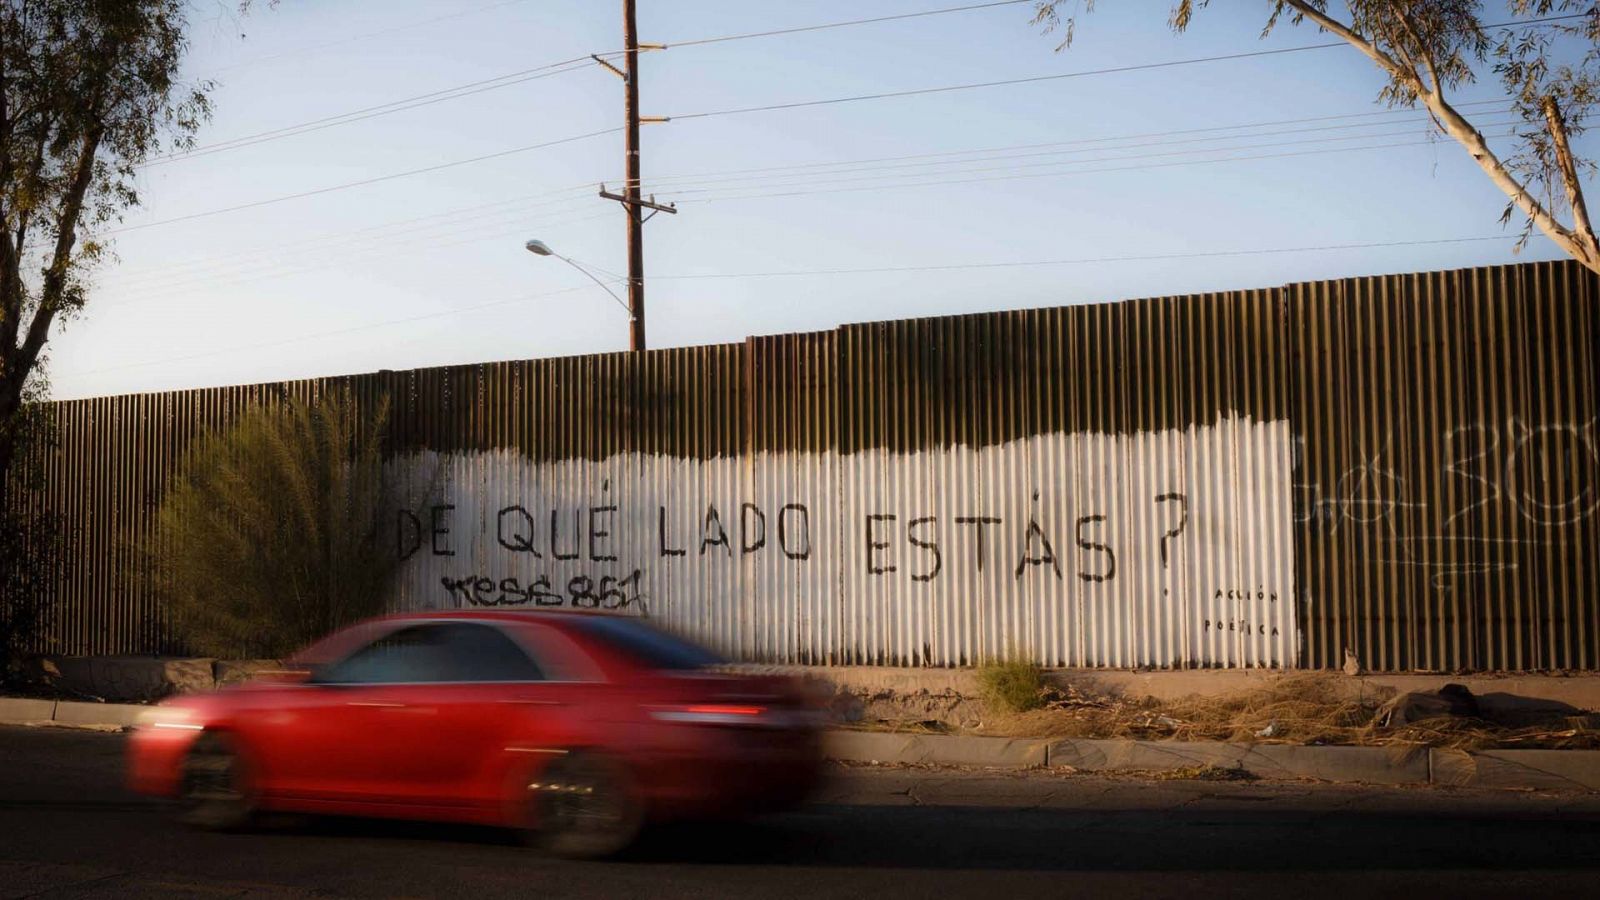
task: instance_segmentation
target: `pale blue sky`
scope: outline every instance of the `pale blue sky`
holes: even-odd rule
[[[1019,85],[646,125],[644,179],[689,175],[655,189],[683,210],[647,225],[648,330],[652,347],[734,341],[749,335],[831,328],[841,323],[1262,286],[1298,280],[1512,262],[1511,241],[1023,267],[767,277],[669,278],[675,276],[1089,259],[1497,236],[1503,199],[1451,141],[1430,142],[1419,112],[1173,136],[1188,129],[1375,113],[1379,75],[1356,52],[1342,48]],[[129,215],[84,317],[58,332],[51,344],[53,395],[63,398],[626,349],[626,315],[576,271],[521,249],[530,236],[613,273],[625,269],[622,213],[585,186],[620,174],[620,133],[251,209],[147,227],[141,225],[610,128],[621,122],[621,83],[597,65],[369,120],[146,168],[140,178],[145,207]],[[215,120],[197,138],[203,146],[620,46],[620,4],[614,0],[286,0],[245,20],[197,21],[189,72],[217,79]],[[1051,74],[1321,43],[1328,37],[1295,27],[1258,41],[1265,2],[1215,3],[1183,37],[1165,29],[1167,0],[1101,3],[1066,53],[1029,23],[1029,4],[799,34],[670,49],[646,55],[641,83],[645,114],[671,115]],[[641,39],[662,43],[960,5],[962,0],[639,1]],[[1139,139],[895,161],[883,158],[1134,136]],[[1535,238],[1521,259],[1553,258],[1549,243]],[[1203,165],[1194,159],[1301,154]],[[812,167],[749,175],[721,174],[777,166]],[[1493,84],[1482,84],[1467,99],[1494,100]],[[1481,122],[1505,121],[1480,105]]]

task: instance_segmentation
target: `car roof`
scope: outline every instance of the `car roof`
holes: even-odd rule
[[[637,617],[604,610],[509,609],[479,609],[466,608],[403,611],[365,619],[336,630],[290,656],[294,664],[318,664],[343,655],[373,634],[373,629],[386,632],[413,623],[448,621],[491,623],[502,625],[535,622],[553,626],[564,631],[566,625],[585,617],[635,618]]]

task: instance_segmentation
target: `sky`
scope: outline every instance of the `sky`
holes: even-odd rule
[[[1344,46],[942,92],[704,116],[724,111],[1304,47],[1330,40],[1309,27],[1283,27],[1263,41],[1264,3],[1213,3],[1182,36],[1166,28],[1166,2],[1099,3],[1065,51],[1031,22],[1032,3],[713,43],[696,40],[967,5],[979,0],[638,0],[640,40],[670,45],[642,56],[642,113],[674,120],[643,126],[644,189],[679,209],[645,225],[647,324],[650,347],[697,345],[860,322],[1260,287],[1298,281],[1558,258],[1542,237],[1514,255],[1516,230],[1498,223],[1505,200],[1454,142],[1430,136],[1424,114],[1377,105],[1381,77],[1368,60]],[[287,0],[236,18],[223,0],[203,0],[194,15],[185,78],[213,80],[214,117],[196,137],[198,154],[142,167],[136,182],[142,201],[109,236],[117,257],[95,273],[89,306],[49,343],[51,396],[63,399],[501,360],[619,351],[628,348],[627,313],[581,272],[522,247],[536,237],[610,283],[627,268],[623,212],[595,192],[622,173],[622,83],[597,63],[528,71],[621,48],[620,3],[608,0]],[[295,133],[298,126],[521,71],[542,76],[386,114]],[[1492,82],[1462,89],[1466,110],[1487,134],[1508,119]],[[226,142],[283,129],[292,133],[235,147]]]

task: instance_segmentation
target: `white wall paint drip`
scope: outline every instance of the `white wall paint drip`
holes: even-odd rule
[[[1015,651],[1054,666],[1294,666],[1298,647],[1291,546],[1290,430],[1287,422],[1224,417],[1209,425],[1142,434],[1056,433],[978,449],[959,447],[914,452],[768,453],[704,460],[625,453],[602,461],[535,462],[513,451],[407,455],[389,463],[416,508],[397,516],[394,539],[403,564],[399,606],[410,608],[498,605],[613,608],[652,616],[746,659],[816,663],[963,664]]]

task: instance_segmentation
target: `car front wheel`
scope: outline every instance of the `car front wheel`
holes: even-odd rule
[[[199,737],[184,761],[179,796],[179,818],[185,825],[206,830],[228,830],[240,828],[249,823],[253,813],[253,806],[247,790],[243,765],[232,740],[223,734],[208,732]]]
[[[566,858],[591,859],[612,856],[627,848],[636,838],[643,824],[643,809],[633,793],[625,769],[617,762],[592,752],[571,752],[552,762],[528,788],[534,808],[540,843],[549,853]]]

